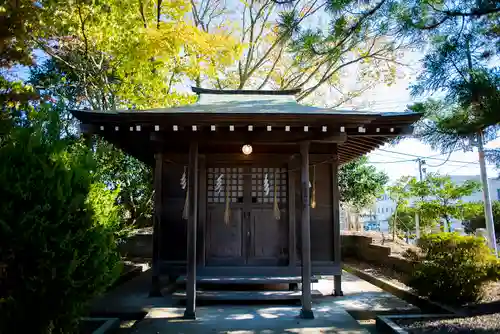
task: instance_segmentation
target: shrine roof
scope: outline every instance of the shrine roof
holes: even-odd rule
[[[150,162],[159,142],[163,150],[178,151],[187,151],[186,145],[192,140],[199,140],[201,150],[206,152],[237,151],[240,144],[246,141],[254,143],[259,152],[286,152],[296,150],[290,144],[306,141],[315,142],[311,149],[319,153],[329,151],[333,142],[337,143],[340,162],[345,163],[391,141],[395,138],[411,134],[413,129],[412,125],[423,116],[419,113],[407,112],[391,112],[381,113],[365,111],[356,111],[317,107],[299,104],[294,97],[300,90],[270,91],[240,90],[213,90],[193,87],[193,92],[198,93],[198,101],[193,104],[177,107],[142,110],[124,110],[110,111],[88,110],[72,110],[73,115],[80,120],[85,131],[96,133],[139,159]]]
[[[372,116],[376,115],[381,116],[407,116],[413,113],[408,112],[394,113],[376,113],[369,111],[360,111],[319,107],[304,105],[297,102],[295,95],[301,90],[299,89],[281,91],[239,90],[214,90],[195,87],[192,87],[193,92],[198,93],[198,101],[193,104],[163,108],[159,108],[139,110],[134,109],[130,110],[105,111],[97,110],[74,110],[73,112],[79,114],[83,112],[97,114],[103,113],[110,114],[121,114],[125,115],[133,113],[154,114],[179,114],[190,113],[213,114],[269,114],[278,115],[282,114],[291,115],[334,115],[357,116]]]

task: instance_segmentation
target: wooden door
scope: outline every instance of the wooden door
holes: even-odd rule
[[[286,168],[259,167],[254,166],[249,169],[251,176],[251,200],[247,207],[249,208],[249,220],[247,224],[249,239],[249,246],[247,252],[247,264],[252,265],[267,265],[271,266],[288,264],[288,228],[287,205],[287,182],[288,174]],[[269,189],[266,192],[266,183]]]
[[[288,243],[287,190],[287,168],[257,167],[237,167],[211,167],[207,169],[207,196],[206,245],[206,264],[227,266],[238,265],[287,265],[289,256]],[[274,203],[275,199],[278,206],[279,216]],[[269,191],[266,191],[265,183],[269,184]],[[226,208],[229,202],[229,210]]]
[[[246,261],[246,255],[243,248],[245,244],[243,235],[244,223],[244,186],[243,188],[244,180],[243,167],[213,167],[207,169],[207,198],[206,243],[206,265],[243,265]],[[226,210],[227,206],[227,202],[229,202],[229,210]]]

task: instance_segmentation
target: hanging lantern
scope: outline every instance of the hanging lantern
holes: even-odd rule
[[[242,152],[246,155],[250,155],[252,153],[253,149],[251,145],[247,144],[242,146]]]

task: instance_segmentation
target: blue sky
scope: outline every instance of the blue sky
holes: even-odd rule
[[[428,172],[438,172],[442,174],[457,175],[479,175],[479,167],[477,150],[470,152],[456,151],[449,156],[449,161],[445,162],[448,156],[432,149],[415,138],[408,138],[394,146],[385,145],[381,150],[376,150],[369,154],[369,160],[378,168],[385,171],[393,181],[404,175],[418,176],[418,165],[416,161],[403,161],[417,158],[413,156],[430,157],[426,159],[428,166],[426,166]],[[410,66],[400,70],[399,77],[394,85],[389,87],[382,84],[361,96],[347,106],[354,108],[361,106],[362,110],[367,110],[379,112],[400,112],[405,110],[407,105],[418,100],[411,97],[408,88],[420,70],[419,60],[423,53],[417,52],[408,52],[402,61]],[[495,169],[493,165],[487,165],[488,177],[497,177],[499,173]],[[500,148],[500,138],[486,144],[486,148]],[[391,153],[386,151],[396,152]]]

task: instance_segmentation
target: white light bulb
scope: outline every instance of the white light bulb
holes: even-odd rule
[[[242,150],[242,152],[246,155],[248,155],[252,153],[252,146],[250,145],[243,145]]]

